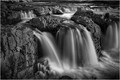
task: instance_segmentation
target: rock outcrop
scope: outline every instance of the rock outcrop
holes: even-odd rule
[[[92,20],[95,24],[99,25],[100,29],[101,27],[101,32],[104,34],[105,33],[108,26],[110,22],[108,21],[110,20],[105,21],[105,19],[102,19],[102,15],[100,15],[96,14],[91,11],[82,10],[81,8],[78,8],[77,12],[73,15],[73,18],[77,17],[75,18],[77,18],[79,16],[83,17],[87,17],[91,19],[92,19]],[[76,19],[76,20],[77,20],[78,19]]]
[[[37,45],[35,41],[35,39],[32,33],[32,31],[29,27],[28,29],[25,25],[19,24],[21,25],[17,25],[12,28],[10,27],[6,28],[2,28],[1,37],[1,61],[2,67],[1,65],[2,69],[1,68],[2,72],[2,78],[19,78],[19,75],[17,74],[26,74],[21,72],[23,72],[23,71],[27,69],[27,71],[32,68],[35,61],[36,49]]]

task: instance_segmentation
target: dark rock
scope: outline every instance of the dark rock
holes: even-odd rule
[[[105,33],[108,26],[110,22],[105,20],[106,19],[102,19],[101,16],[101,15],[96,14],[91,11],[89,11],[81,10],[79,7],[77,11],[73,16],[73,18],[80,16],[84,17],[88,17],[88,18],[92,19],[92,21],[98,25],[100,26],[98,27],[100,27],[103,34]],[[76,20],[77,20],[77,19],[76,18]],[[83,22],[84,22],[84,21],[83,20]]]
[[[38,29],[42,31],[46,31],[52,33],[54,37],[56,34],[56,33],[60,27],[59,24],[61,24],[61,23],[64,19],[58,17],[52,16],[41,16],[37,18],[34,18],[31,20],[27,22],[32,28],[33,29],[37,28]]]
[[[34,9],[34,13],[38,16],[47,15],[50,11],[50,9],[46,6],[42,7],[38,7]]]
[[[1,5],[1,24],[4,25],[9,25],[7,24],[11,25],[16,24],[21,21],[20,15],[18,11],[15,11],[11,9],[11,3],[7,4],[9,3],[6,3],[2,2]]]
[[[60,24],[63,19],[61,18],[60,18],[53,16],[40,16],[42,17],[34,18],[28,22],[26,23],[28,23],[35,28],[41,29],[39,30],[48,29],[48,28],[51,29],[56,28],[58,24]]]
[[[1,37],[1,44],[2,42],[1,47],[2,59],[1,63],[2,62],[1,68],[2,66],[2,75],[1,75],[3,79],[10,78],[17,78],[17,74],[21,71],[27,68],[28,67],[33,66],[33,65],[35,61],[36,47],[35,49],[36,44],[34,40],[34,35],[33,37],[32,31],[31,29],[26,27],[21,24],[21,27],[16,27],[18,26],[11,28],[2,28]],[[23,27],[24,27],[24,29],[20,29]]]

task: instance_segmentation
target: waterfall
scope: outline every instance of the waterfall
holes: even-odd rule
[[[57,71],[62,72],[63,71],[62,68],[60,60],[58,54],[59,56],[59,53],[57,49],[57,47],[55,43],[55,41],[51,34],[47,32],[41,32],[39,31],[38,33],[38,29],[37,31],[34,31],[33,34],[39,39],[42,46],[43,52],[43,53],[45,56],[46,57],[49,59],[49,63],[52,69],[56,70]]]
[[[76,59],[75,61],[76,57],[76,56],[75,52],[76,54],[75,46],[75,41],[74,37],[75,33],[74,35],[74,30],[70,28],[69,28],[66,33],[63,41],[63,47],[62,45],[63,49],[63,57],[62,55],[63,59],[62,59],[64,63],[63,66],[66,70],[67,69],[71,67],[74,68],[76,68]],[[67,63],[67,67],[66,65]]]
[[[79,28],[72,29],[70,28],[64,29],[60,29],[57,34],[58,46],[59,44],[62,54],[61,56],[62,58],[63,67],[68,69],[71,68],[78,68],[78,66],[83,66],[85,67],[90,66],[94,66],[98,64],[98,61],[95,49],[94,44],[91,37],[90,32],[88,32],[86,28],[82,26],[79,26]]]
[[[28,20],[36,17],[37,16],[33,13],[32,9],[31,11],[25,12],[26,11],[21,11],[20,14],[22,20]]]
[[[104,42],[104,48],[105,50],[114,49],[118,49],[120,44],[119,41],[119,37],[120,31],[119,33],[120,29],[119,31],[119,25],[116,23],[114,22],[108,26],[105,37]]]
[[[83,34],[82,39],[83,43],[80,45],[82,45],[81,49],[82,47],[81,51],[82,50],[83,64],[83,66],[87,67],[88,66],[94,66],[98,65],[98,61],[96,53],[94,44],[91,37],[90,33],[85,27],[81,27],[83,28]]]
[[[89,67],[98,65],[98,60],[95,49],[94,44],[92,40],[90,32],[83,26],[81,25],[78,27],[73,27],[75,28],[68,27],[60,28],[57,33],[56,35],[57,41],[55,41],[55,40],[51,34],[47,32],[33,31],[33,34],[39,39],[42,46],[42,49],[46,57],[48,57],[50,61],[50,65],[54,70],[59,71],[57,70],[64,71],[69,71],[74,70],[80,67]]]
[[[120,40],[119,42],[120,38],[120,23],[119,21],[117,25],[118,27],[118,48],[120,54]]]

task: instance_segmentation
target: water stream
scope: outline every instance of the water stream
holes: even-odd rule
[[[31,11],[25,12],[26,11],[21,11],[20,14],[22,20],[28,20],[36,17],[37,16],[33,13],[32,9]]]
[[[98,65],[98,60],[95,49],[94,44],[92,40],[90,32],[83,26],[81,24],[78,29],[77,27],[73,28],[69,27],[65,28],[60,28],[57,33],[56,35],[56,39],[54,39],[54,37],[50,34],[52,33],[45,32],[41,32],[37,30],[38,31],[33,31],[33,34],[39,39],[42,46],[43,52],[44,50],[45,57],[49,58],[50,66],[55,70],[59,72],[67,71],[71,71],[72,69],[76,69],[80,67],[87,67],[94,66]]]
[[[119,23],[114,22],[108,26],[105,37],[104,42],[104,49],[107,50],[114,49],[118,49],[120,45],[119,38],[120,32],[119,28],[120,30],[119,25]]]

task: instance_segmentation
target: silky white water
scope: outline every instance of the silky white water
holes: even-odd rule
[[[64,71],[62,69],[62,67],[58,54],[59,56],[58,52],[59,53],[57,49],[56,45],[53,38],[51,34],[46,32],[39,32],[41,31],[37,32],[34,31],[33,34],[36,35],[37,38],[39,39],[42,46],[44,56],[48,58],[49,60],[50,67],[51,67],[55,70],[60,72]]]
[[[49,58],[50,62],[50,67],[59,72],[68,71],[72,71],[70,70],[76,69],[80,67],[87,67],[94,66],[98,65],[98,60],[95,49],[94,44],[92,40],[90,32],[83,26],[81,25],[78,27],[73,28],[69,27],[65,28],[60,28],[57,33],[56,36],[56,41],[51,34],[47,32],[33,31],[35,36],[39,39],[42,46],[42,49],[45,55],[45,57]]]
[[[22,20],[28,20],[36,17],[36,15],[32,12],[34,11],[27,11],[29,12],[21,11],[20,14]]]
[[[119,35],[120,37],[120,29],[118,24],[120,23],[113,22],[113,23],[108,26],[104,40],[104,49],[107,50],[114,49],[118,49],[120,45],[119,39],[120,41],[119,37],[120,39]]]

